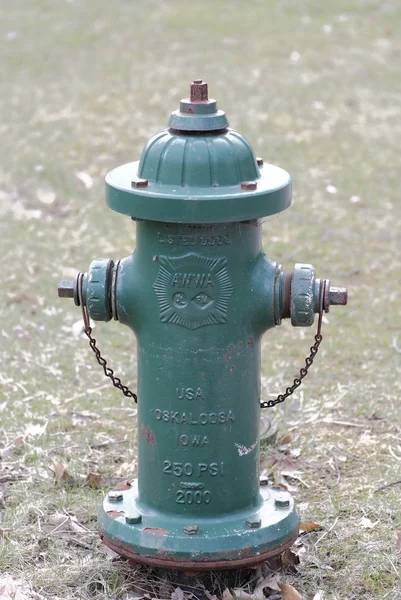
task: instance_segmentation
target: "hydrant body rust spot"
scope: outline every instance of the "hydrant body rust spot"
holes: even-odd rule
[[[316,278],[312,265],[297,265],[293,275],[287,275],[263,253],[261,217],[282,211],[291,204],[291,183],[288,172],[255,158],[251,145],[242,135],[228,128],[226,116],[207,95],[204,82],[193,82],[189,99],[181,101],[180,110],[171,114],[168,129],[157,134],[147,143],[140,161],[115,168],[106,176],[106,194],[108,206],[136,220],[136,252],[122,260],[96,259],[86,275],[78,274],[74,285],[64,281],[60,288],[62,296],[73,296],[77,304],[85,305],[91,319],[107,321],[113,317],[134,330],[138,349],[138,479],[131,488],[121,491],[120,518],[109,517],[116,503],[106,497],[99,518],[103,541],[121,554],[143,564],[198,570],[254,565],[289,548],[298,534],[299,519],[290,495],[259,480],[259,435],[261,336],[288,316],[294,326],[311,325],[315,314],[329,308],[324,303],[325,282]],[[146,187],[132,186],[132,181],[146,181]],[[249,189],[243,182],[256,182]]]

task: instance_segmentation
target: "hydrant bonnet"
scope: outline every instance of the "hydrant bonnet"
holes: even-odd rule
[[[112,209],[135,218],[180,223],[213,223],[251,220],[283,211],[291,204],[291,178],[285,170],[270,164],[258,164],[251,145],[244,136],[229,128],[224,112],[217,109],[216,101],[192,99],[193,88],[207,85],[202,83],[191,85],[191,99],[181,100],[180,111],[174,111],[170,117],[169,128],[158,133],[145,146],[140,161],[126,164],[109,172],[106,177],[106,202]]]

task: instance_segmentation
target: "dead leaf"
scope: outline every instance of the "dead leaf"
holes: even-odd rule
[[[132,484],[128,481],[119,482],[114,484],[113,481],[113,477],[111,481],[110,482],[110,486],[111,484],[114,491],[118,491],[129,490],[132,486]]]
[[[300,560],[298,556],[298,555],[291,551],[291,549],[287,549],[282,555],[282,562],[283,566],[288,567],[290,567],[295,566],[300,564]]]
[[[66,514],[56,512],[48,518],[48,523],[55,526],[50,532],[50,534],[57,531],[62,531],[69,530],[75,533],[86,533],[88,530],[83,526],[79,524],[76,517]]]
[[[69,522],[70,523],[68,523],[71,530],[76,533],[86,533],[88,530],[79,524],[75,517],[70,517]]]
[[[300,472],[300,468],[304,465],[301,459],[297,458],[294,457],[289,454],[285,455],[284,459],[281,461],[280,466],[281,472],[286,471],[286,473],[291,474],[289,473],[294,473],[298,474]]]
[[[24,437],[22,436],[20,436],[16,438],[14,442],[17,449],[21,449],[24,444]]]
[[[291,443],[292,439],[290,434],[288,434],[282,438],[278,443],[278,446],[282,446],[287,445]]]
[[[65,514],[56,512],[52,515],[50,515],[48,519],[48,523],[51,525],[58,526],[62,525],[63,523],[67,523],[69,517],[70,516]]]
[[[101,549],[105,552],[107,560],[108,560],[111,562],[113,562],[120,559],[121,558],[120,555],[113,551],[112,549],[105,545],[103,545]]]
[[[93,186],[93,179],[88,173],[84,172],[76,172],[75,175],[83,184],[86,189],[91,189]]]
[[[400,552],[401,552],[401,531],[400,529],[397,533],[396,545],[396,549]]]
[[[209,600],[218,600],[217,596],[212,594],[206,589],[204,585],[203,586],[203,592]]]
[[[184,600],[184,594],[183,590],[179,587],[176,587],[171,594],[171,600]]]
[[[105,484],[105,483],[101,475],[94,473],[89,473],[83,485],[87,487],[92,487],[90,488],[98,489],[102,488]]]
[[[46,421],[47,422],[43,425],[35,424],[32,423],[27,426],[25,430],[24,436],[27,437],[40,437],[45,433],[47,426],[48,422]]]
[[[255,588],[250,598],[253,600],[265,600],[266,597],[264,591],[266,589],[277,591],[281,591],[280,590],[277,579],[278,579],[278,573],[271,573],[263,578],[263,577],[259,579]],[[240,597],[237,592],[237,590],[233,590],[235,591],[237,597]]]
[[[373,529],[379,522],[379,520],[372,522],[369,518],[365,517],[362,517],[360,521],[361,528],[362,527],[366,529]]]
[[[55,463],[53,469],[55,474],[56,482],[59,486],[60,485],[64,483],[71,486],[75,485],[75,481],[74,477],[69,474],[67,470],[63,465],[59,463]]]
[[[317,523],[313,522],[304,522],[300,524],[300,533],[308,533],[314,531],[318,531],[323,529],[323,526]]]
[[[282,593],[283,599],[284,600],[303,600],[301,595],[300,594],[292,585],[283,583],[282,584],[280,583],[279,585]]]
[[[272,590],[279,591],[280,591],[280,589],[278,581],[279,574],[277,573],[272,573],[257,583],[257,585],[256,589],[261,588],[263,589],[267,587],[268,588]]]
[[[0,530],[0,542],[8,540],[8,533],[10,533],[11,529],[7,528],[2,529],[1,527]],[[1,599],[1,595],[0,597]]]
[[[0,576],[0,596],[1,600],[45,600],[43,596],[36,593],[23,581],[13,579],[11,576],[6,575],[4,576]]]
[[[228,588],[225,588],[222,595],[222,600],[233,600],[233,597],[231,593]]]
[[[239,600],[256,600],[254,594],[251,595],[241,588],[236,588],[233,590],[235,597]]]
[[[6,485],[2,483],[0,483],[0,509],[4,509],[6,506],[5,501],[5,497]]]

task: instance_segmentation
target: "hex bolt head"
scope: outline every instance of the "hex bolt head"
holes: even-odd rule
[[[148,180],[144,179],[137,179],[131,181],[131,187],[134,188],[144,188],[148,186]]]
[[[275,506],[278,508],[285,508],[289,506],[290,504],[290,500],[287,498],[276,498],[275,501]]]
[[[256,157],[257,165],[259,166],[263,166],[264,162],[263,158],[261,157]]]
[[[141,515],[138,513],[130,513],[125,515],[125,520],[127,524],[138,524],[142,522],[142,515]]]
[[[251,517],[246,520],[245,525],[249,528],[259,528],[261,525],[261,519],[258,517]]]
[[[347,288],[341,287],[334,287],[330,286],[328,295],[328,299],[329,305],[347,305]]]
[[[269,480],[267,476],[260,476],[259,478],[259,482],[260,486],[267,486],[269,482]]]
[[[256,190],[257,188],[257,182],[253,181],[245,181],[241,183],[241,189],[244,190]]]
[[[119,502],[123,500],[123,496],[122,492],[118,491],[110,491],[108,494],[108,500],[111,502]]]
[[[195,535],[199,534],[200,530],[199,526],[197,525],[188,525],[183,528],[183,532],[187,535]]]
[[[74,296],[74,282],[70,280],[62,280],[58,285],[58,297],[65,298],[73,298]]]
[[[208,102],[208,84],[201,79],[198,79],[193,81],[190,85],[190,100],[192,103],[201,102]]]

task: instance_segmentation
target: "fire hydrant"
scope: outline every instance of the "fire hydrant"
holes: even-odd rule
[[[332,304],[347,304],[347,291],[316,277],[312,264],[296,264],[293,273],[286,273],[263,253],[261,218],[285,210],[291,203],[291,179],[287,172],[256,157],[248,140],[229,127],[225,113],[217,108],[216,101],[208,98],[207,83],[196,79],[191,85],[189,98],[181,101],[179,110],[172,112],[167,129],[156,134],[145,146],[140,161],[118,167],[106,175],[107,206],[136,220],[136,250],[123,260],[97,259],[92,262],[87,273],[79,273],[74,281],[61,281],[58,295],[73,298],[83,311],[86,333],[104,371],[124,393],[138,400],[138,479],[133,483],[111,491],[104,500],[99,519],[102,540],[116,552],[139,563],[188,570],[226,569],[252,565],[284,552],[298,536],[299,519],[291,495],[259,475],[259,410],[282,401],[299,385],[312,362],[321,339],[320,328],[322,315]],[[319,316],[319,328],[312,351],[294,384],[274,401],[260,402],[261,336],[288,317],[294,326],[312,326],[316,312]],[[122,384],[101,356],[91,332],[89,318],[98,321],[117,320],[134,330],[138,347],[138,397]]]

